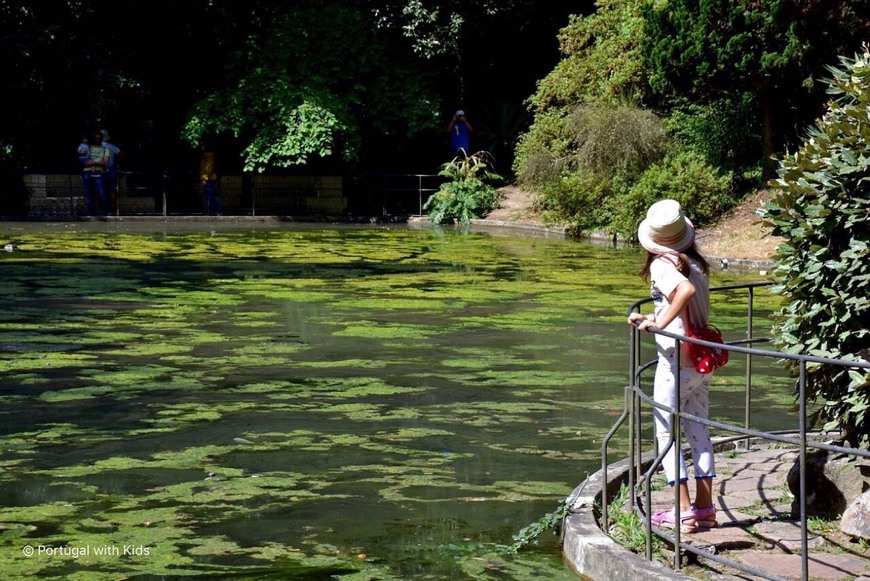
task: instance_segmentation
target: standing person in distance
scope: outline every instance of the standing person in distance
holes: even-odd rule
[[[632,313],[627,322],[643,331],[657,328],[685,336],[688,330],[686,314],[695,325],[706,325],[709,318],[709,265],[695,245],[695,231],[692,224],[684,215],[678,201],[668,199],[652,204],[638,230],[639,243],[647,250],[646,262],[640,274],[644,280],[649,280],[655,308],[652,314]],[[671,529],[679,524],[681,532],[691,533],[700,528],[717,527],[716,510],[713,501],[713,479],[715,475],[714,450],[707,426],[688,420],[681,421],[683,431],[691,447],[696,488],[695,503],[691,502],[686,465],[678,443],[669,443],[671,436],[671,414],[655,408],[654,413],[655,433],[659,451],[669,446],[662,463],[669,485],[679,487],[680,513],[677,517],[674,508],[656,512],[652,518],[652,525]],[[658,358],[654,381],[654,398],[655,402],[675,409],[679,393],[681,411],[706,419],[709,414],[709,387],[711,375],[699,373],[691,362],[675,352],[675,340],[656,334],[655,339]],[[678,390],[674,370],[680,364],[680,385]],[[679,454],[679,474],[675,474],[675,454]]]
[[[216,170],[216,163],[215,154],[207,141],[203,139],[199,143],[200,154],[199,179],[205,203],[205,212],[208,216],[213,214],[218,216],[222,215],[222,208],[217,196],[217,186],[218,176]]]
[[[98,215],[105,216],[109,209],[109,202],[105,189],[104,176],[109,160],[109,151],[102,143],[103,137],[101,131],[95,131],[91,140],[86,157],[80,157],[83,167],[82,175],[84,196],[86,200],[88,215]]]
[[[450,136],[450,144],[452,155],[457,156],[461,155],[467,157],[470,153],[470,135],[474,130],[467,118],[464,110],[460,109],[455,113],[447,127],[447,131]]]
[[[108,130],[102,128],[101,133],[103,137],[103,145],[109,150],[109,158],[105,173],[104,184],[108,198],[110,202],[110,209],[113,211],[117,210],[117,196],[118,174],[117,162],[121,159],[122,152],[119,147],[110,142],[110,138]]]

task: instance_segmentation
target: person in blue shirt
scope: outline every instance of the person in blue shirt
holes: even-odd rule
[[[461,109],[456,111],[447,128],[447,131],[450,135],[450,143],[451,151],[454,156],[462,155],[467,156],[471,153],[470,148],[470,135],[473,131],[473,127],[468,121],[464,111]]]

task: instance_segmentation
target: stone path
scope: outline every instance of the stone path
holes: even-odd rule
[[[717,477],[715,482],[718,528],[681,536],[681,541],[710,550],[729,559],[782,578],[802,579],[800,520],[791,518],[792,495],[786,483],[787,475],[797,457],[797,450],[774,444],[752,443],[750,449],[716,453]],[[813,521],[809,534],[809,576],[811,580],[841,581],[857,579],[870,581],[870,548],[842,534],[838,522],[824,523]],[[758,579],[710,560],[701,558],[697,563],[683,569],[683,573],[696,578],[709,578],[716,573],[742,579]],[[669,507],[673,502],[672,491],[666,486],[663,475],[654,477],[653,510]]]

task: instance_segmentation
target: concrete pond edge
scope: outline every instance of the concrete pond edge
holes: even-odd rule
[[[565,562],[577,574],[593,580],[606,580],[617,579],[655,581],[688,580],[693,579],[660,563],[647,560],[644,556],[636,554],[618,544],[600,528],[595,515],[595,505],[600,503],[606,486],[608,497],[612,497],[622,483],[627,482],[630,465],[628,458],[607,466],[608,481],[604,482],[604,469],[599,470],[576,487],[569,498],[573,498],[573,512],[562,520],[562,551]]]

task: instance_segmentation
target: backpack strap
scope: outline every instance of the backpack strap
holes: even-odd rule
[[[656,257],[663,259],[672,264],[675,268],[679,269],[679,261],[676,256],[670,253],[660,254]]]

